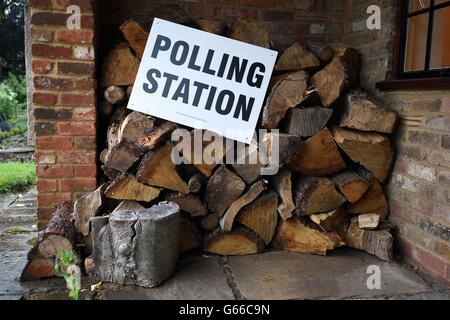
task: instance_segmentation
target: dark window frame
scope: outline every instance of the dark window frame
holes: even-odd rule
[[[430,7],[409,13],[409,8],[410,0],[405,0],[400,2],[400,8],[401,12],[399,22],[401,23],[400,28],[399,47],[397,51],[399,53],[394,57],[397,61],[397,67],[396,74],[398,79],[418,79],[427,78],[446,77],[450,76],[450,68],[434,69],[430,69],[432,41],[434,22],[434,15],[435,11],[443,8],[450,7],[450,1],[435,5],[435,0],[430,0]],[[407,34],[408,20],[409,18],[428,13],[429,15],[427,41],[425,59],[425,69],[422,71],[406,71],[404,70],[407,41]]]

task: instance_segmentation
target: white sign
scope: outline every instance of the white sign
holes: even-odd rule
[[[155,17],[129,102],[128,108],[194,128],[210,130],[228,138],[247,143],[251,142],[262,106],[276,58],[277,52],[253,45],[187,27],[160,19]]]

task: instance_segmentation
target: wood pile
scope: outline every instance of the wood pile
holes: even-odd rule
[[[134,21],[128,20],[120,28],[125,38],[105,58],[100,77],[100,86],[104,93],[104,101],[99,102],[100,121],[106,122],[105,148],[99,156],[104,175],[99,189],[79,199],[75,205],[74,218],[77,231],[88,244],[92,231],[89,222],[92,217],[108,215],[113,211],[148,208],[162,201],[170,201],[179,205],[181,214],[179,251],[184,252],[197,248],[220,255],[243,255],[259,253],[270,247],[289,251],[324,255],[334,248],[345,245],[369,252],[385,260],[392,259],[392,235],[384,225],[388,214],[388,206],[382,187],[390,172],[394,157],[389,135],[395,130],[398,115],[393,111],[386,109],[358,88],[359,55],[356,50],[340,45],[330,45],[319,43],[295,43],[279,55],[258,126],[269,130],[264,141],[270,144],[276,134],[280,144],[279,172],[273,176],[261,176],[260,166],[253,164],[189,164],[175,165],[170,158],[174,145],[169,136],[179,125],[126,109],[127,103],[143,52],[148,33]],[[203,19],[195,24],[199,29],[265,47],[270,47],[269,33],[254,21],[240,18],[230,27],[221,22]],[[204,132],[190,129],[193,135]],[[216,158],[225,157],[227,149]]]

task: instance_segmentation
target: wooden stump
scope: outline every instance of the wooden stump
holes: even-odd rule
[[[179,241],[179,209],[176,204],[165,202],[151,208],[139,211],[118,211],[113,213],[110,218],[104,217],[96,217],[92,219],[94,249],[92,255],[94,267],[94,276],[101,281],[116,282],[122,284],[137,285],[145,287],[154,287],[170,277],[174,269],[178,255]]]

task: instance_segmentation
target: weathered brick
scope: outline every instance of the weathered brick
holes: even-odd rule
[[[95,178],[97,173],[97,167],[95,164],[92,164],[88,165],[76,165],[74,166],[75,170],[75,176],[80,178],[85,177],[91,178]]]
[[[438,173],[438,178],[439,184],[443,186],[450,187],[450,171],[442,171]]]
[[[409,131],[408,134],[408,138],[409,142],[421,144],[428,147],[432,147],[437,145],[439,141],[439,135],[438,135],[434,133],[422,131]]]
[[[31,32],[31,37],[32,41],[43,42],[49,42],[53,40],[53,31],[48,29],[38,28],[32,27]]]
[[[445,97],[447,98],[442,99],[441,112],[448,113],[450,113],[450,97]]]
[[[53,63],[48,61],[40,60],[33,60],[32,65],[33,72],[36,74],[46,74],[50,72],[53,68]]]
[[[446,149],[450,149],[450,135],[443,135],[442,138],[441,144],[442,148]]]
[[[416,180],[403,175],[398,174],[394,174],[393,177],[395,180],[397,186],[402,189],[412,192],[417,192],[418,188],[418,181]]]
[[[38,207],[48,207],[52,206],[53,207],[58,205],[64,202],[65,201],[70,201],[71,199],[71,193],[58,193],[54,192],[50,193],[45,193],[42,192],[38,193],[37,198]]]
[[[311,0],[277,0],[277,5],[284,8],[293,8],[303,10],[307,10],[310,8],[311,4]]]
[[[78,136],[83,136],[95,135],[96,131],[95,128],[95,124],[91,122],[60,122],[58,124],[57,122],[58,133],[61,135]]]
[[[95,58],[95,53],[94,48],[90,47],[78,46],[74,47],[73,48],[73,54],[74,58],[81,60],[94,60]]]
[[[32,25],[64,25],[64,27],[69,16],[69,15],[65,13],[45,12],[37,12],[32,15],[31,20]]]
[[[44,120],[61,120],[70,119],[72,116],[72,111],[69,109],[57,108],[59,109],[51,108],[35,108],[34,111],[34,115],[35,119]]]
[[[441,99],[433,98],[418,98],[411,101],[410,101],[408,106],[407,109],[409,111],[425,111],[432,112],[439,111],[441,106]]]
[[[55,124],[51,122],[47,122],[35,121],[35,132],[36,136],[45,136],[52,135],[56,134],[57,130],[56,126]]]
[[[432,182],[436,181],[436,171],[434,168],[421,165],[411,162],[409,162],[407,168],[407,173],[412,176],[417,178],[426,180],[430,182]]]
[[[37,9],[51,9],[52,7],[52,0],[28,0],[28,4],[30,8]]]
[[[258,15],[258,10],[252,8],[234,7],[223,7],[222,12],[224,17],[234,18],[241,17],[239,18],[244,18],[257,19]]]
[[[93,191],[96,187],[96,179],[94,178],[75,178],[71,179],[63,179],[59,181],[59,187],[61,191],[65,192],[67,191],[74,192]]]
[[[265,10],[260,13],[260,18],[266,21],[287,21],[294,20],[295,13],[291,10]]]
[[[36,186],[40,193],[45,192],[54,192],[58,191],[58,184],[56,179],[45,179],[37,178],[36,182]]]
[[[96,155],[94,151],[79,150],[76,151],[58,152],[58,162],[60,163],[81,164],[92,164],[96,162]]]
[[[80,6],[81,12],[86,13],[92,12],[93,8],[92,7],[92,1],[90,0],[54,0],[53,9],[66,12],[68,6],[75,5]]]
[[[57,136],[47,137],[41,137],[37,136],[35,141],[37,150],[64,150],[71,149],[72,147],[72,142],[70,138],[68,137],[61,137]]]
[[[446,223],[450,224],[450,207],[442,206],[443,205],[438,205],[434,210],[434,216],[435,216],[443,221],[447,222]]]
[[[57,100],[57,95],[53,94],[36,92],[33,95],[33,100],[34,104],[45,106],[51,106],[55,104]]]
[[[308,23],[303,22],[280,22],[276,24],[276,32],[282,34],[295,34],[300,35],[298,34],[303,34],[303,35],[308,33],[309,25]]]
[[[48,178],[56,178],[73,177],[73,166],[69,165],[63,165],[59,164],[51,165],[45,165],[37,164],[36,169],[36,173],[37,177]]]
[[[74,145],[76,149],[89,150],[96,150],[96,141],[95,137],[74,137]]]
[[[60,103],[61,105],[70,106],[91,105],[94,105],[95,101],[95,97],[94,94],[89,93],[87,94],[62,94],[61,96]]]
[[[73,119],[78,120],[95,120],[96,118],[96,109],[93,107],[78,107],[80,108],[75,108],[73,111]]]
[[[81,90],[89,90],[91,91],[95,89],[96,88],[96,84],[93,78],[91,77],[92,78],[88,78],[77,80],[75,81],[74,85],[74,89]]]
[[[450,127],[450,117],[446,116],[431,116],[426,119],[426,127],[430,129],[443,130],[448,131]]]
[[[33,44],[32,47],[32,55],[36,57],[60,58],[70,58],[72,55],[72,49],[68,47],[57,46],[53,46],[44,44]]]
[[[56,37],[56,41],[69,43],[76,44],[92,44],[93,40],[93,35],[94,37],[93,31],[87,30],[70,30],[64,29],[62,30],[58,30],[57,29],[55,39]]]
[[[240,0],[240,5],[244,6],[259,7],[272,7],[276,5],[276,0]]]
[[[38,164],[55,164],[56,162],[56,156],[54,152],[52,151],[46,151],[36,150],[35,153],[35,162]]]
[[[427,218],[428,219],[423,219],[420,225],[420,228],[424,231],[432,234],[437,237],[444,239],[446,241],[450,241],[450,229],[447,227]]]
[[[89,75],[93,76],[94,74],[94,64],[92,63],[88,63],[68,62],[58,62],[58,72],[59,74],[80,75]]]
[[[197,16],[208,17],[210,17],[219,16],[221,12],[221,7],[219,6],[212,5],[206,4],[202,4],[198,3],[200,4],[189,4],[185,6],[185,8],[187,12]]]
[[[52,90],[60,91],[64,90],[68,90],[72,89],[74,85],[73,84],[72,80],[68,79],[60,78],[56,78],[45,76],[38,76],[34,77],[34,85],[35,89]]]
[[[55,208],[53,207],[38,207],[37,211],[38,219],[39,219],[38,222],[45,223],[44,227],[48,222],[55,210]],[[42,230],[44,228],[39,228],[39,224],[38,226],[38,231]]]

